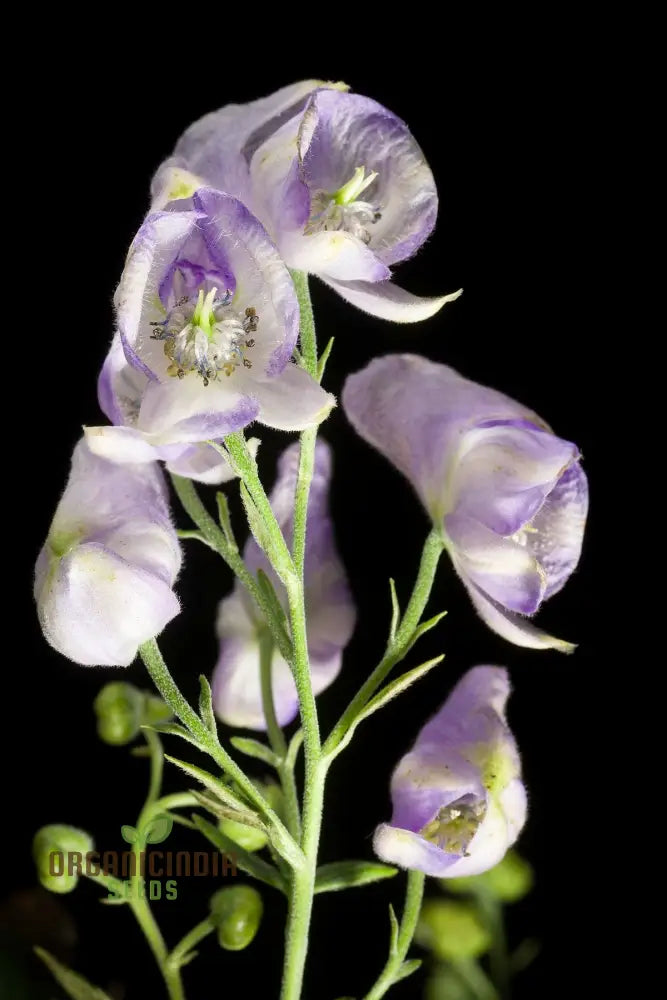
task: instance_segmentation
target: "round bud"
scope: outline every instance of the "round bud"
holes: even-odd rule
[[[88,833],[70,826],[54,824],[42,828],[37,832],[33,840],[33,858],[36,865],[39,879],[43,887],[52,892],[62,894],[70,892],[74,889],[80,876],[85,870],[87,862],[86,855],[93,851],[94,842]]]
[[[491,945],[491,938],[473,905],[467,902],[439,899],[431,899],[423,904],[415,936],[415,940],[424,947],[432,951],[436,957],[450,961],[476,958],[485,953]]]
[[[210,900],[211,917],[217,929],[219,943],[222,948],[235,951],[244,949],[252,942],[259,928],[263,911],[262,899],[258,891],[246,884],[218,890]]]
[[[143,720],[145,697],[138,689],[125,682],[112,682],[105,685],[98,694],[94,702],[94,709],[97,716],[97,729],[100,739],[107,744],[118,746],[127,744],[136,738]]]
[[[144,717],[141,722],[150,725],[158,725],[166,723],[172,719],[174,714],[170,707],[158,696],[151,694],[144,694]]]

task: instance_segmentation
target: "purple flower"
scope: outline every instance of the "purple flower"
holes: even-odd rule
[[[573,645],[543,633],[524,617],[534,615],[542,602],[560,590],[577,565],[582,545],[588,502],[587,480],[579,464],[580,455],[576,445],[555,436],[539,416],[501,393],[469,381],[450,368],[413,355],[392,355],[373,360],[366,368],[348,378],[343,393],[344,411],[358,433],[392,462],[410,480],[436,525],[441,526],[451,559],[481,617],[493,630],[516,645],[572,651]]]
[[[331,684],[340,671],[343,650],[352,635],[356,615],[343,566],[337,553],[328,506],[328,494],[331,475],[331,453],[328,445],[320,439],[316,445],[314,473],[309,496],[304,577],[311,675],[314,692],[318,694]],[[214,706],[219,717],[230,725],[262,730],[266,728],[262,704],[260,680],[259,633],[265,625],[244,590],[238,583],[231,594],[221,602],[217,626],[221,647],[212,685]],[[287,540],[291,545],[294,501],[300,447],[295,444],[285,450],[279,461],[277,480],[270,499],[273,510]],[[288,724],[298,712],[298,699],[290,667],[278,651],[274,649],[272,664],[272,683],[276,715],[281,726]],[[251,536],[245,546],[244,560],[253,574],[261,568],[269,577],[284,607],[287,603],[283,586],[255,541]]]
[[[92,454],[82,439],[74,450],[69,480],[52,522],[49,535],[37,561],[34,590],[40,624],[48,642],[61,653],[80,665],[128,666],[133,660],[140,644],[157,635],[181,609],[172,588],[181,564],[181,549],[170,519],[166,488],[161,471],[155,463],[125,466],[111,463]]]
[[[374,834],[374,850],[382,860],[436,877],[454,877],[476,875],[496,865],[516,840],[525,822],[527,805],[516,742],[506,723],[505,708],[510,689],[507,672],[502,668],[478,665],[464,675],[438,713],[423,727],[411,751],[399,763],[390,781],[393,810],[391,824],[381,824]]]
[[[147,218],[134,241],[116,295],[117,331],[101,374],[98,389],[101,408],[116,427],[88,429],[89,445],[96,453],[117,461],[140,462],[164,458],[173,471],[205,481],[219,481],[228,476],[216,451],[202,443],[220,439],[256,419],[270,427],[296,431],[320,422],[335,402],[310,375],[290,362],[298,333],[298,307],[290,275],[260,223],[236,199],[202,187],[194,196],[192,210],[157,212]]]
[[[348,301],[371,314],[405,323],[427,318],[461,293],[422,299],[392,284],[390,267],[413,255],[432,232],[437,214],[437,194],[432,172],[406,124],[372,99],[346,92],[347,87],[310,80],[291,85],[264,99],[244,105],[230,105],[203,117],[187,130],[176,145],[173,156],[160,167],[153,184],[154,204],[162,208],[169,200],[189,198],[201,182],[238,197],[263,221],[289,267],[317,275]]]

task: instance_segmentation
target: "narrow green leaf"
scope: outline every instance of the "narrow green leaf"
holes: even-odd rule
[[[315,888],[315,893],[334,891],[360,886],[391,877],[398,873],[398,868],[362,860],[349,860],[319,866],[316,873]]]
[[[286,893],[286,886],[280,873],[275,867],[240,847],[232,839],[227,837],[217,828],[195,813],[193,820],[201,832],[214,846],[227,855],[234,858],[238,867],[259,880],[281,891]]]
[[[213,796],[232,808],[243,812],[247,812],[247,804],[236,796],[222,781],[199,767],[180,760],[165,754],[165,759],[177,766],[190,776],[202,784],[212,792]]]
[[[271,551],[271,542],[270,535],[258,510],[244,482],[240,480],[240,493],[249,527],[252,534],[255,540],[259,546],[268,556]]]
[[[390,628],[390,643],[394,642],[400,619],[400,609],[395,586],[395,581],[391,578],[389,579],[392,610],[392,614]]]
[[[291,639],[289,634],[286,615],[283,607],[280,602],[272,582],[266,573],[259,567],[256,576],[259,587],[264,597],[267,606],[266,610],[271,618],[271,623],[275,629],[278,629],[282,635],[284,641],[291,650]]]
[[[406,651],[406,655],[413,647],[420,637],[432,629],[448,614],[446,610],[435,615],[430,619],[422,623],[416,627],[409,641]]]
[[[176,533],[179,539],[186,540],[195,540],[201,542],[209,548],[216,552],[215,547],[199,530],[186,530],[178,529]]]
[[[49,969],[54,978],[72,1000],[110,1000],[109,995],[99,988],[89,983],[85,978],[69,969],[48,952],[39,947],[35,947],[34,951],[42,961]]]
[[[218,799],[206,793],[201,793],[193,790],[193,795],[200,804],[214,815],[222,819],[230,819],[245,826],[261,829],[262,831],[267,832],[267,827],[255,812],[254,813],[247,809],[239,809],[223,803]]]
[[[219,523],[226,540],[230,548],[234,550],[238,550],[232,527],[228,501],[226,495],[220,491],[216,493],[216,499]]]
[[[267,746],[254,739],[235,736],[230,739],[231,744],[240,752],[252,758],[261,760],[275,768],[279,763],[279,759],[273,751]]]
[[[413,959],[402,962],[403,963],[395,974],[394,983],[396,983],[408,977],[420,968],[423,963],[421,959]]]
[[[204,675],[200,675],[199,713],[202,720],[209,731],[217,738],[217,725],[213,709],[212,700],[212,693],[210,685],[207,679]]]
[[[317,368],[317,378],[318,382],[321,382],[325,371],[326,365],[333,347],[335,338],[331,337],[324,349],[320,357]]]
[[[303,744],[304,738],[303,730],[299,728],[292,737],[289,744],[285,760],[286,765],[290,768],[293,769],[295,765],[299,750]]]
[[[359,713],[333,752],[333,757],[337,756],[349,743],[358,725],[365,719],[383,707],[404,691],[412,684],[423,676],[444,659],[444,653],[434,658],[407,672],[388,684],[378,694],[373,697]]]
[[[182,726],[176,723],[166,723],[158,725],[142,725],[141,729],[149,729],[161,735],[171,735],[178,736],[199,749],[204,750],[199,741],[186,729]]]

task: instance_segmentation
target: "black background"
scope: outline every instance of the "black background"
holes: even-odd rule
[[[388,781],[391,769],[464,669],[481,662],[509,666],[514,685],[509,717],[521,749],[532,808],[519,846],[537,870],[536,891],[508,914],[511,941],[537,936],[545,945],[537,964],[516,983],[517,999],[564,995],[577,971],[578,997],[601,972],[590,929],[601,921],[598,877],[602,863],[586,841],[597,799],[592,777],[600,763],[601,607],[595,582],[603,535],[596,478],[601,440],[594,426],[603,393],[594,267],[601,175],[595,149],[605,109],[604,82],[589,74],[574,41],[564,50],[515,48],[490,60],[474,48],[454,65],[422,41],[407,62],[372,59],[352,46],[320,44],[317,55],[261,56],[249,37],[211,64],[191,47],[175,53],[120,51],[80,64],[75,46],[54,52],[41,67],[39,109],[29,103],[18,145],[31,154],[13,208],[22,253],[30,254],[10,301],[34,303],[47,322],[34,326],[31,357],[13,367],[12,379],[31,393],[31,445],[16,457],[27,466],[16,503],[29,514],[16,528],[22,642],[8,663],[4,797],[12,812],[5,831],[14,861],[2,877],[2,920],[21,930],[16,893],[35,885],[28,847],[34,830],[52,821],[88,828],[103,849],[121,848],[120,824],[133,822],[143,799],[146,763],[96,741],[91,702],[103,682],[123,677],[142,686],[146,678],[138,662],[126,671],[77,668],[49,649],[40,635],[30,602],[32,565],[48,529],[82,424],[101,422],[94,383],[112,332],[111,299],[128,245],[145,212],[151,174],[189,122],[224,102],[252,100],[300,77],[342,79],[407,120],[433,170],[441,197],[437,231],[414,259],[396,268],[396,281],[418,294],[437,294],[464,287],[464,297],[419,326],[393,326],[349,308],[315,280],[312,284],[320,344],[337,337],[324,384],[339,395],[346,375],[380,353],[411,350],[446,363],[538,410],[560,436],[579,442],[591,483],[592,514],[580,569],[540,616],[544,628],[581,644],[573,656],[514,648],[489,632],[478,620],[450,566],[443,562],[429,609],[449,614],[410,657],[409,666],[444,650],[445,663],[364,727],[331,772],[321,858],[370,857],[372,831],[390,812]],[[326,731],[381,654],[389,618],[388,577],[394,576],[403,603],[411,587],[428,522],[415,496],[394,470],[355,436],[338,408],[321,431],[337,456],[331,502],[340,546],[359,609],[359,622],[339,680],[318,700]],[[305,997],[326,1000],[367,990],[387,956],[387,903],[402,904],[402,879],[317,900]],[[59,901],[69,915],[57,917],[62,935],[75,922],[79,941],[60,953],[105,989],[126,984],[125,1000],[161,997],[161,982],[128,911],[99,905],[97,887],[85,884]],[[178,589],[185,607],[160,642],[184,692],[194,699],[197,674],[211,670],[217,650],[212,624],[217,602],[231,588],[231,576],[211,553],[190,546]],[[267,889],[265,924],[248,952],[222,956],[210,939],[184,977],[192,998],[277,995],[284,907]],[[179,885],[179,901],[155,906],[170,943],[203,916],[211,885],[192,878]],[[267,484],[286,436],[261,429],[261,464]],[[417,976],[391,992],[398,999],[420,996]],[[179,780],[167,769],[166,788],[177,789]],[[12,955],[22,963],[22,946],[12,939]],[[195,846],[184,830],[178,846]],[[398,24],[394,45],[405,44]],[[36,984],[24,996],[42,996]]]

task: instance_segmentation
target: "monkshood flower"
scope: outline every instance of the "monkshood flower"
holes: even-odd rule
[[[400,322],[415,322],[429,317],[461,293],[423,299],[401,289],[390,281],[392,266],[413,255],[429,236],[435,224],[438,199],[432,172],[407,126],[390,111],[367,97],[347,92],[346,86],[308,80],[283,88],[270,96],[244,105],[230,105],[207,115],[190,126],[177,143],[173,156],[160,167],[153,183],[154,207],[163,207],[172,199],[188,199],[202,182],[240,198],[265,225],[290,268],[318,275],[347,301],[374,315]]]
[[[411,751],[399,763],[390,781],[393,812],[391,823],[380,825],[374,834],[374,850],[382,860],[436,877],[454,877],[478,874],[496,865],[516,840],[525,822],[527,804],[516,743],[506,723],[505,708],[510,690],[507,672],[499,667],[479,666],[468,671],[456,686],[441,709],[421,730]]]
[[[49,534],[37,561],[34,590],[40,624],[48,642],[61,653],[80,665],[128,666],[135,658],[139,645],[160,633],[181,608],[172,588],[181,564],[181,549],[170,519],[166,487],[157,464],[119,465],[94,456],[83,439],[75,447],[69,481],[54,515]]]
[[[157,212],[147,217],[132,245],[116,296],[117,332],[100,376],[98,391],[101,408],[115,426],[88,429],[89,445],[96,453],[116,461],[141,462],[164,458],[173,472],[205,481],[220,481],[230,475],[216,451],[204,442],[220,439],[256,420],[275,428],[292,431],[320,423],[335,402],[312,377],[290,361],[298,334],[299,312],[291,277],[262,226],[240,202],[219,192],[202,188],[194,195],[190,210]]]
[[[588,502],[587,480],[579,464],[580,453],[575,444],[556,437],[539,416],[501,393],[468,380],[450,368],[413,355],[392,355],[373,360],[366,368],[348,378],[343,393],[343,409],[357,432],[391,461],[411,482],[436,525],[440,527],[454,567],[467,588],[476,610],[491,629],[517,645],[571,652],[575,646],[544,633],[528,620],[546,599],[558,592],[577,566],[582,546]]]
[[[313,690],[317,695],[331,684],[340,671],[343,651],[352,634],[356,616],[344,569],[336,550],[333,529],[328,507],[328,496],[332,465],[330,447],[320,439],[316,445],[314,473],[309,496],[304,574],[305,598],[308,627],[308,643]],[[259,633],[266,626],[243,589],[238,583],[231,594],[221,602],[217,626],[221,647],[212,685],[215,710],[221,719],[230,725],[262,730],[266,728],[261,696]],[[299,457],[299,444],[294,444],[284,451],[278,464],[278,477],[270,498],[272,507],[287,541],[292,542],[294,499]],[[277,719],[281,726],[288,724],[298,712],[298,698],[290,667],[278,651],[274,650],[272,662],[272,687]],[[253,574],[261,568],[269,577],[283,606],[287,604],[284,588],[257,543],[250,537],[243,552],[246,564]]]

